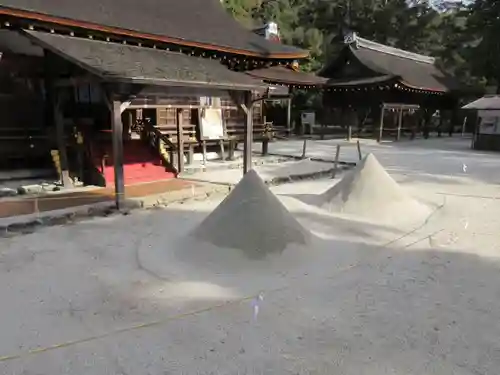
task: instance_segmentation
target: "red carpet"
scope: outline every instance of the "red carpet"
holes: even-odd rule
[[[140,183],[157,181],[176,177],[174,172],[169,170],[164,166],[160,157],[151,150],[147,144],[140,140],[129,140],[124,142],[124,179],[126,185]],[[114,166],[112,156],[112,144],[100,144],[101,155],[108,155],[103,173],[106,182],[106,186],[110,186],[114,185]],[[99,171],[102,168],[98,167]]]

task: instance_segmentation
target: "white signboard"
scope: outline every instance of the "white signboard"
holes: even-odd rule
[[[496,116],[483,116],[485,117],[481,117],[481,119],[479,131],[480,134],[489,134],[491,135],[496,134],[500,134],[500,124],[499,120],[500,118]]]
[[[200,110],[200,124],[201,138],[203,139],[212,140],[225,139],[225,134],[222,116],[222,110],[215,108],[205,108]]]
[[[302,125],[310,125],[314,126],[315,124],[315,112],[313,112],[305,111],[301,113],[301,121]]]

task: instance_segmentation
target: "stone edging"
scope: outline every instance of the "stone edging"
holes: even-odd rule
[[[93,217],[105,217],[119,213],[123,215],[128,215],[131,210],[148,208],[163,207],[173,203],[184,203],[195,200],[204,200],[213,195],[227,195],[233,188],[234,184],[215,183],[211,183],[196,181],[201,184],[200,186],[168,192],[167,193],[137,198],[133,198],[125,200],[125,208],[118,212],[114,206],[114,202],[107,202],[84,206],[78,206],[71,208],[43,213],[34,219],[32,214],[29,218],[21,217],[17,220],[14,218],[13,222],[5,225],[0,225],[0,237],[12,237],[17,235],[30,234],[43,227],[78,223],[76,222]],[[293,175],[278,177],[265,181],[266,185],[272,186],[276,186],[295,181],[312,180],[333,176],[334,167],[326,170],[304,174]],[[339,162],[339,172],[352,168],[355,163]],[[322,161],[320,160],[310,159],[316,161]]]
[[[215,194],[226,194],[231,189],[227,186],[207,184],[193,189],[184,189],[156,195],[137,198],[126,199],[124,208],[120,211],[116,210],[114,202],[107,202],[84,206],[78,206],[70,208],[42,213],[37,217],[32,217],[35,215],[28,215],[24,217],[14,218],[10,224],[0,225],[0,237],[12,237],[18,235],[29,234],[44,227],[73,224],[86,219],[94,217],[105,217],[116,214],[128,215],[131,210],[166,206],[173,203],[182,203],[194,200],[203,200]]]

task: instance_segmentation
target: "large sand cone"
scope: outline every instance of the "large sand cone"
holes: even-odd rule
[[[374,155],[370,153],[354,169],[335,185],[320,196],[319,202],[321,207],[327,210],[384,220],[389,218],[396,222],[408,219],[419,219],[429,214],[429,208],[418,202],[405,191],[383,168]]]
[[[306,244],[310,238],[310,234],[288,211],[264,183],[255,171],[251,170],[243,178],[226,198],[219,205],[192,233],[195,238],[208,242],[220,247],[241,249],[250,257],[264,256],[269,253],[281,252],[290,244]]]

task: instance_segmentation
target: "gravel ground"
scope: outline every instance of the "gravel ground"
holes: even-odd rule
[[[244,272],[221,275],[186,260],[180,277],[161,278],[139,263],[138,252],[145,248],[163,248],[168,255],[178,251],[186,235],[219,203],[215,200],[171,206],[167,208],[90,220],[71,226],[46,228],[34,234],[0,240],[0,294],[4,302],[0,311],[0,373],[9,375],[102,374],[140,375],[145,374],[329,374],[364,375],[497,374],[500,367],[500,297],[499,229],[500,196],[496,184],[500,162],[496,155],[472,153],[456,141],[432,150],[430,146],[395,146],[376,155],[386,167],[389,159],[393,177],[418,199],[428,202],[436,210],[426,223],[413,227],[389,227],[332,214],[307,206],[292,197],[296,194],[322,192],[335,182],[331,180],[301,182],[271,188],[297,219],[317,237],[300,262],[286,262],[270,268],[246,263]],[[453,153],[453,162],[444,156],[448,152]],[[462,172],[462,163],[469,165],[468,172]],[[411,160],[419,167],[410,172]],[[449,168],[444,177],[437,171]],[[260,293],[264,296],[262,302],[255,297]]]

